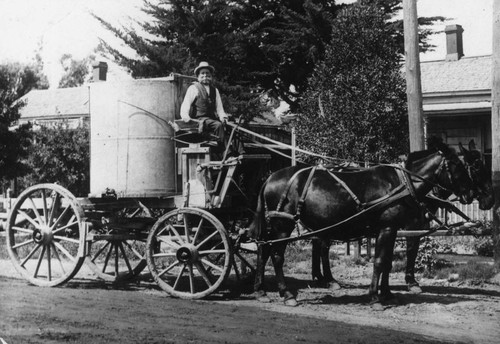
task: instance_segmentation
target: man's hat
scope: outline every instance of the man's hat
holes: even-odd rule
[[[210,70],[212,74],[215,72],[215,68],[208,63],[208,62],[203,61],[201,62],[200,62],[199,66],[194,69],[194,73],[197,77],[199,72],[199,71],[204,68],[206,68]]]

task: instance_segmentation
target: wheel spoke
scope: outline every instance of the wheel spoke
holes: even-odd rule
[[[43,246],[42,250],[38,258],[38,260],[36,268],[34,272],[33,278],[34,277],[36,278],[38,275],[39,269],[41,265],[41,263],[43,259],[44,253],[45,255],[46,248],[47,247]]]
[[[41,225],[38,223],[25,212],[19,209],[18,212],[18,213],[31,223],[36,228],[40,228]]]
[[[222,272],[225,270],[221,267],[216,265],[209,261],[205,259],[201,259],[202,262],[207,265],[221,272]]]
[[[55,256],[59,263],[63,274],[66,274],[65,269],[63,265],[63,263],[60,257],[54,244],[55,243],[51,243],[53,250]]]
[[[51,251],[51,247],[49,244],[47,247],[47,264],[48,272],[47,276],[49,281],[51,281],[52,277],[51,261],[51,257],[50,255]]]
[[[123,244],[124,244],[133,252],[136,257],[140,259],[144,259],[144,255],[140,253],[135,249],[126,241],[124,241]]]
[[[122,252],[123,258],[127,266],[130,273],[134,272],[133,271],[133,270],[125,252],[124,248],[122,243],[119,243],[119,247],[121,252]]]
[[[170,257],[174,257],[176,256],[176,252],[165,252],[163,253],[159,253],[151,255],[155,258]]]
[[[192,264],[188,264],[189,272],[189,274],[190,290],[193,295],[195,293],[194,280],[194,273]]]
[[[182,268],[177,277],[175,282],[173,286],[173,289],[176,290],[181,277],[182,277],[183,274],[186,269],[187,264],[185,263]]]
[[[72,261],[74,262],[76,261],[75,257],[72,256],[60,243],[56,242],[54,242],[55,246],[67,257]]]
[[[34,230],[20,227],[14,226],[11,228],[17,231],[25,233],[32,234]]]
[[[70,227],[78,224],[78,220],[71,222],[70,221],[74,220],[76,218],[75,215],[71,215],[73,216],[68,220],[68,224],[65,225],[54,230],[53,233],[54,234],[55,234]]]
[[[103,265],[102,272],[104,273],[106,269],[110,258],[114,247],[113,243],[111,243],[110,247],[107,253],[104,264]]]
[[[190,230],[188,222],[187,214],[185,213],[183,216],[184,220],[184,224],[185,238],[186,243],[190,243]]]
[[[107,248],[110,243],[111,242],[107,241],[106,244],[101,247],[91,260],[93,263],[97,257]]]
[[[195,244],[199,233],[200,233],[204,219],[205,218],[201,217],[196,232],[194,236],[193,241],[192,243]]]
[[[157,236],[156,238],[157,240],[162,242],[174,248],[179,248],[181,245],[171,240],[170,236]]]
[[[59,201],[59,195],[60,194],[56,193],[52,202],[50,211],[49,216],[47,223],[50,226],[54,217],[55,211],[55,209]]]
[[[174,234],[175,236],[178,240],[180,244],[183,244],[184,242],[182,238],[178,232],[173,225],[169,224],[168,227]]]
[[[54,223],[50,228],[52,229],[50,230],[54,230],[62,219],[63,219],[67,212],[71,209],[71,205],[68,205],[60,215]]]
[[[226,252],[224,249],[221,249],[217,250],[207,250],[199,251],[200,256],[201,255],[218,254],[222,253],[222,254]]]
[[[35,203],[33,199],[30,196],[29,199],[32,206],[32,209],[37,219],[39,224],[42,225],[44,224],[44,222],[39,213]]]
[[[179,261],[175,261],[175,262],[170,265],[170,266],[158,273],[159,278],[160,277],[172,269],[176,266],[180,264],[180,262]],[[175,287],[174,288],[175,290]]]
[[[215,231],[211,234],[200,243],[201,244],[196,245],[196,249],[197,247],[198,249],[202,246],[212,238],[219,233],[216,231]]]
[[[43,214],[45,222],[45,224],[48,224],[48,214],[47,201],[45,192],[42,189],[41,195],[42,193],[43,209]]]
[[[23,267],[26,263],[34,254],[42,245],[43,244],[38,244],[37,246],[33,248],[33,249],[24,259],[21,263],[20,266]]]
[[[212,287],[213,284],[210,279],[208,271],[206,271],[204,267],[201,263],[198,262],[194,264],[197,268],[200,274],[206,283],[208,287]]]
[[[118,276],[119,274],[119,253],[118,244],[116,243],[114,244],[115,250],[115,276]]]
[[[18,249],[16,248],[22,247],[31,243],[34,243],[34,240],[33,239],[29,239],[29,240],[23,242],[15,245],[11,247],[13,248],[11,249]]]
[[[80,243],[80,240],[66,237],[64,236],[54,236],[54,239],[58,239],[59,240],[73,243],[78,244]]]

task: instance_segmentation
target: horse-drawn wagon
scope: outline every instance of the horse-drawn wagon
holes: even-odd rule
[[[56,286],[71,280],[85,262],[102,280],[118,281],[136,276],[147,266],[160,287],[175,296],[186,298],[199,298],[208,295],[218,288],[239,260],[244,264],[251,266],[240,253],[237,242],[239,225],[249,217],[249,208],[256,195],[270,161],[270,155],[249,149],[249,154],[229,158],[224,156],[214,161],[211,152],[210,140],[187,128],[177,131],[176,119],[185,92],[192,78],[176,75],[166,78],[135,80],[116,84],[103,82],[90,84],[90,194],[84,198],[77,198],[62,186],[55,184],[34,185],[21,193],[10,210],[6,223],[7,248],[13,264],[26,280],[38,286]]]
[[[156,283],[171,295],[183,298],[203,298],[218,289],[234,268],[235,276],[241,276],[237,262],[251,270],[256,270],[241,252],[242,227],[252,218],[251,210],[260,202],[254,222],[254,240],[258,245],[256,287],[262,288],[264,263],[272,255],[282,294],[294,298],[286,289],[281,268],[286,244],[291,240],[315,237],[325,240],[348,240],[364,236],[378,237],[374,277],[370,290],[375,298],[382,273],[382,294],[389,295],[388,277],[396,232],[427,212],[425,196],[435,186],[470,202],[474,197],[491,201],[491,181],[486,180],[480,156],[464,164],[445,143],[433,150],[413,153],[411,163],[405,166],[381,165],[361,171],[342,173],[314,167],[282,170],[268,178],[259,196],[258,192],[274,160],[268,151],[255,151],[235,157],[212,158],[210,142],[188,128],[178,128],[184,124],[176,120],[182,98],[191,78],[174,75],[163,79],[137,80],[120,84],[98,83],[90,85],[91,141],[90,195],[79,199],[58,184],[37,184],[22,192],[10,210],[6,226],[8,251],[14,265],[24,278],[38,286],[56,286],[71,280],[85,262],[102,279],[116,281],[135,277],[147,266]],[[230,123],[231,129],[244,132],[255,138],[266,138]],[[290,239],[295,228],[309,231]],[[281,148],[292,148],[281,143]]]

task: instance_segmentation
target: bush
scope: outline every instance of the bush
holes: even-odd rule
[[[480,237],[475,240],[474,244],[474,248],[475,250],[479,256],[489,257],[493,257],[494,253],[494,245],[492,237]]]

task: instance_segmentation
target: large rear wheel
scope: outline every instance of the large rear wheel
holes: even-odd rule
[[[7,249],[12,262],[17,271],[27,280],[33,284],[40,286],[57,286],[70,280],[79,270],[85,258],[85,236],[86,230],[83,222],[84,212],[77,200],[69,191],[57,184],[39,184],[26,189],[18,198],[10,212],[7,221]]]
[[[217,290],[228,275],[231,268],[232,252],[226,231],[222,224],[215,216],[204,210],[195,208],[182,208],[170,212],[161,217],[152,228],[147,241],[147,259],[149,270],[160,287],[171,295],[176,297],[188,299],[198,299],[209,295]]]

